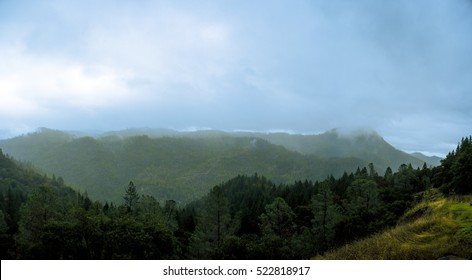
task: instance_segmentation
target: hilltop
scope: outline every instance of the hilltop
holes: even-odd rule
[[[205,194],[212,186],[241,174],[251,175],[256,173],[263,174],[278,184],[285,184],[300,180],[321,180],[330,175],[338,177],[345,172],[352,172],[373,163],[378,172],[384,172],[388,166],[395,170],[403,163],[410,163],[414,167],[421,167],[426,162],[395,149],[376,133],[344,136],[333,130],[320,135],[296,135],[276,133],[263,133],[207,131],[183,132],[160,129],[137,129],[99,134],[94,137],[47,129],[42,129],[35,133],[0,141],[0,146],[5,152],[22,161],[30,162],[41,171],[51,175],[62,176],[67,182],[97,199],[119,201],[123,191],[129,181],[133,180],[139,186],[142,193],[155,196],[161,201],[172,199],[182,203],[186,203]]]

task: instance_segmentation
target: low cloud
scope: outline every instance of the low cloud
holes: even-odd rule
[[[447,153],[444,149],[472,131],[472,66],[472,32],[472,6],[469,1],[418,0],[380,1],[365,0],[361,1],[321,1],[222,3],[199,1],[168,2],[164,1],[121,1],[119,6],[113,1],[55,1],[35,2],[25,6],[13,1],[0,1],[0,75],[0,121],[22,127],[49,126],[61,129],[115,129],[137,126],[184,128],[193,126],[229,130],[284,130],[307,132],[320,132],[334,128],[376,130],[398,147],[407,150],[417,150],[427,146],[431,153]],[[12,130],[4,125],[0,130]]]

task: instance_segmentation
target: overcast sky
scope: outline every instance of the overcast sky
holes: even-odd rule
[[[9,137],[44,127],[66,130],[113,130],[136,127],[172,128],[176,129],[207,128],[229,130],[287,131],[309,133],[319,133],[333,128],[375,130],[398,149],[443,155],[455,147],[462,137],[472,134],[472,0],[338,1],[149,1],[36,1],[0,0],[0,138]]]

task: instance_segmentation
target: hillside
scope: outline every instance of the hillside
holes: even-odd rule
[[[65,198],[77,201],[77,193],[65,185],[62,178],[49,178],[39,174],[32,170],[30,166],[25,166],[17,162],[13,159],[5,155],[0,148],[0,256],[1,260],[12,257],[8,254],[15,250],[15,240],[14,235],[18,234],[20,227],[20,222],[23,211],[22,206],[33,193],[43,189],[48,191],[58,197],[61,202]],[[42,208],[49,212],[52,209]]]
[[[338,249],[317,257],[317,259],[365,259],[369,260],[388,259],[472,259],[472,215],[471,196],[459,196],[451,198],[443,198],[433,201],[420,203],[404,215],[397,226],[392,229],[379,233],[367,238],[346,245]]]
[[[85,191],[94,198],[103,200],[120,201],[125,187],[131,179],[135,182],[141,193],[154,196],[161,201],[171,199],[185,203],[202,196],[213,186],[241,174],[263,174],[277,183],[288,183],[298,180],[317,180],[325,178],[329,175],[340,176],[344,171],[351,172],[369,163],[355,158],[333,158],[325,159],[312,155],[304,155],[255,137],[235,137],[224,135],[217,135],[213,137],[167,137],[151,138],[147,136],[120,137],[115,135],[108,135],[100,138],[84,137],[75,137],[63,132],[43,129],[39,132],[7,140],[0,141],[0,147],[9,154],[20,160],[30,162],[42,171],[62,177],[69,183]]]
[[[441,158],[437,156],[427,156],[421,153],[417,152],[413,153],[410,154],[410,155],[419,159],[427,163],[428,166],[439,166],[442,159],[443,158]]]
[[[130,129],[126,130],[105,133],[104,135],[113,135],[121,137],[126,137],[142,135],[147,135],[151,137],[159,137],[170,136],[196,138],[233,137],[241,137],[260,138],[268,141],[273,144],[282,146],[290,150],[306,155],[315,155],[322,158],[357,158],[370,163],[374,163],[378,170],[384,170],[388,167],[395,169],[402,164],[407,163],[411,163],[413,167],[422,167],[425,162],[429,166],[439,166],[441,158],[433,156],[431,157],[418,153],[408,154],[395,148],[383,139],[381,136],[374,132],[361,131],[344,134],[334,129],[321,134],[311,134],[307,135],[283,133],[238,132],[226,132],[214,130],[206,130],[190,132],[180,132],[172,130],[160,129]]]
[[[420,157],[420,152],[416,155],[410,155],[395,148],[384,140],[381,136],[374,132],[358,132],[347,134],[342,134],[335,130],[331,130],[321,134],[315,135],[298,135],[283,133],[261,134],[256,134],[256,136],[267,140],[272,143],[283,146],[290,150],[309,155],[316,155],[323,158],[334,158],[353,157],[361,159],[365,161],[374,163],[378,170],[384,170],[389,166],[394,169],[404,163],[411,163],[413,167],[421,167],[425,162],[429,166],[437,166],[439,163],[432,158],[423,155]]]
[[[47,184],[57,186],[63,186],[64,184],[62,178],[55,178],[51,179],[45,176],[39,174],[33,170],[31,166],[23,165],[17,162],[10,157],[5,155],[0,148],[0,193],[7,193],[7,192],[20,194],[24,196],[33,190],[43,185]]]
[[[468,259],[472,257],[472,214],[470,181],[472,169],[472,136],[462,139],[456,150],[449,153],[438,167],[416,169],[404,163],[396,172],[388,169],[382,176],[370,166],[336,178],[332,176],[316,182],[306,180],[284,185],[277,184],[262,175],[240,175],[214,186],[203,196],[181,207],[171,200],[161,202],[145,193],[131,181],[122,189],[120,202],[91,200],[86,193],[80,194],[65,186],[62,178],[42,176],[0,152],[0,252],[2,258],[25,259],[279,259],[305,259],[314,257],[328,259]],[[69,140],[59,148],[67,150],[72,147],[91,163],[107,156],[121,157],[129,161],[116,161],[116,166],[125,166],[122,171],[134,172],[151,163],[142,160],[155,160],[155,156],[145,157],[147,153],[159,152],[160,158],[165,158],[166,152],[182,163],[197,157],[202,148],[193,143],[188,147],[188,139],[134,137],[123,139],[110,136],[105,140],[86,137]],[[232,138],[221,141],[216,136],[217,145],[207,139],[199,144],[213,147],[204,154],[236,147],[235,152],[249,146],[258,158],[267,154],[258,155],[258,149],[274,151],[273,145],[260,139]],[[277,145],[285,159],[291,152]],[[174,155],[183,155],[185,160],[178,159]],[[183,154],[175,151],[185,149]]]

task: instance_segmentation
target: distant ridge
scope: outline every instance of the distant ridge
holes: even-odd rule
[[[428,166],[436,166],[440,165],[442,158],[437,156],[427,156],[421,153],[417,152],[409,154],[421,160],[426,162]]]
[[[201,138],[226,136],[253,137],[264,139],[274,144],[282,146],[292,151],[307,155],[314,155],[325,158],[339,158],[352,157],[361,159],[367,162],[373,162],[379,169],[383,170],[387,167],[395,168],[404,163],[410,163],[415,167],[421,167],[425,163],[429,166],[439,166],[441,158],[436,156],[430,157],[418,152],[410,154],[399,150],[395,148],[383,139],[377,132],[371,131],[356,131],[348,133],[341,133],[336,128],[320,134],[301,134],[282,132],[252,132],[238,131],[232,132],[215,130],[180,131],[168,129],[158,129],[142,128],[140,129],[130,129],[119,131],[105,133],[104,135],[115,135],[125,137],[143,135],[147,135],[151,137],[164,137],[164,136]]]
[[[104,133],[91,137],[42,128],[38,132],[0,141],[0,148],[17,159],[30,162],[39,169],[51,175],[61,176],[71,185],[97,199],[111,199],[117,201],[122,199],[123,189],[131,179],[139,186],[142,194],[152,195],[161,200],[171,199],[185,203],[201,196],[215,185],[239,175],[250,175],[257,173],[268,177],[278,184],[286,184],[298,180],[322,180],[331,175],[337,177],[373,163],[378,173],[383,174],[388,166],[395,170],[403,163],[411,164],[415,167],[421,167],[425,162],[415,157],[395,149],[376,133],[359,133],[351,135],[345,135],[333,130],[319,135],[301,135],[282,133],[228,132],[212,130],[182,132],[165,129],[133,129]]]

